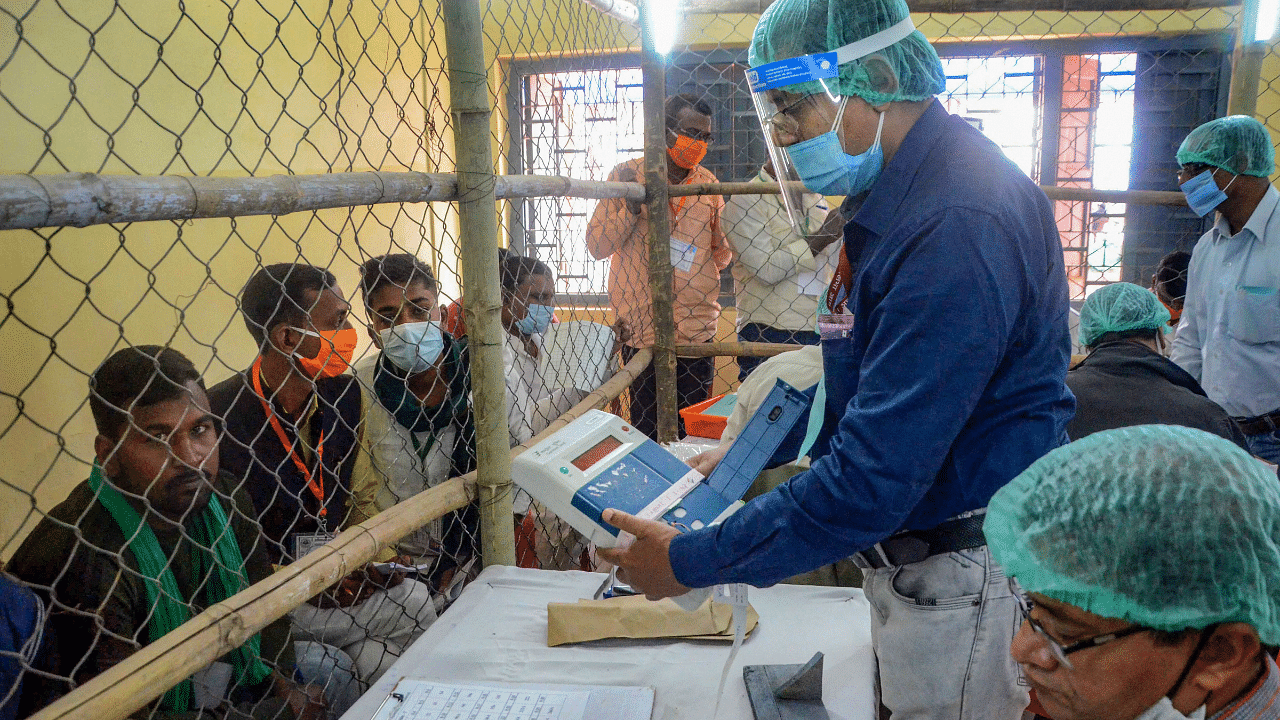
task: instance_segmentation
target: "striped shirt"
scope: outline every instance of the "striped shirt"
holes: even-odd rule
[[[1209,720],[1280,720],[1280,672],[1275,661],[1268,656],[1265,660],[1266,664],[1265,674],[1250,691],[1230,704],[1227,708],[1212,716]]]

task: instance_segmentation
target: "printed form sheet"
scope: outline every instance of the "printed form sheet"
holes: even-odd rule
[[[585,689],[580,691],[531,688],[511,688],[443,683],[421,680],[405,679],[400,681],[375,716],[374,720],[583,720],[591,692]]]

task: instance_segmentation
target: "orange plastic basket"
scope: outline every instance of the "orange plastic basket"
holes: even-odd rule
[[[686,434],[692,436],[714,439],[720,439],[727,424],[727,416],[711,415],[702,414],[703,412],[724,398],[726,394],[722,394],[678,411],[683,420]]]

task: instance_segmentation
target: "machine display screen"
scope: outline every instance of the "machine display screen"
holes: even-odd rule
[[[581,471],[585,472],[591,467],[610,453],[622,446],[622,442],[613,436],[609,436],[604,439],[573,460],[572,464]]]

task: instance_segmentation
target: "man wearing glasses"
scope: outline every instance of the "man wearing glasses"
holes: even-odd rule
[[[720,272],[729,265],[733,252],[721,229],[720,217],[725,203],[720,194],[671,198],[669,203],[670,253],[672,268],[676,344],[706,343],[713,339],[721,309],[719,302]],[[628,362],[638,349],[654,345],[654,324],[648,272],[649,234],[648,208],[639,201],[608,199],[599,201],[587,228],[586,247],[596,260],[610,259],[608,286],[610,301],[617,315],[630,329],[633,335],[622,347],[623,362]],[[668,98],[665,105],[666,142],[668,147],[667,177],[669,185],[715,183],[719,180],[701,164],[712,140],[712,107],[693,94],[683,93]],[[677,358],[676,375],[679,408],[709,399],[714,372],[714,358]],[[632,384],[630,390],[631,423],[639,430],[656,438],[656,389],[654,372],[651,365]],[[609,174],[608,181],[643,182],[643,157],[619,163]]]
[[[1203,431],[1175,426],[1146,425],[1099,432],[1047,454],[993,496],[983,528],[991,551],[1007,573],[1025,619],[1013,642],[1011,652],[1046,711],[1054,720],[1204,718],[1212,720],[1280,718],[1280,671],[1265,649],[1280,644],[1280,549],[1280,487],[1265,466],[1228,441]]]
[[[947,87],[941,60],[914,24],[906,1],[776,0],[761,15],[750,46],[748,77],[787,211],[805,206],[797,194],[844,195],[844,239],[834,278],[817,311],[823,371],[808,470],[747,504],[718,525],[681,534],[675,528],[608,509],[602,519],[637,538],[630,546],[599,550],[627,582],[654,599],[727,582],[765,586],[850,556],[863,570],[881,702],[896,720],[1018,720],[1028,699],[1008,650],[1016,620],[1017,605],[981,534],[983,509],[995,491],[1061,442],[1076,403],[1064,383],[1070,353],[1068,292],[1061,242],[1048,198],[996,145],[935,99]]]
[[[1204,123],[1189,134],[1177,152],[1179,182],[1192,210],[1202,217],[1217,210],[1215,226],[1198,241],[1190,263],[1184,308],[1170,358],[1199,381],[1210,399],[1224,407],[1244,432],[1251,452],[1274,463],[1280,462],[1280,325],[1280,194],[1267,178],[1275,169],[1275,148],[1266,127],[1249,116],[1231,116]]]

